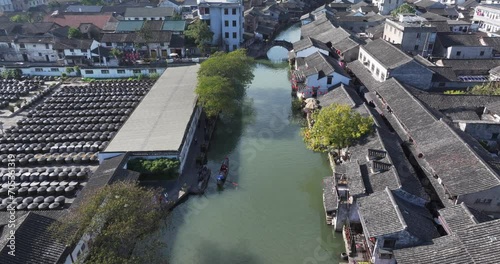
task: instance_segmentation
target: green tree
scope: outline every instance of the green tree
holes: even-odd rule
[[[203,76],[198,79],[198,84],[195,91],[198,95],[198,104],[202,106],[206,114],[210,117],[214,117],[223,112],[229,115],[233,114],[238,103],[236,99],[236,93],[235,89],[231,86],[231,82],[226,78],[219,76]]]
[[[207,76],[220,76],[229,80],[231,85],[236,91],[236,99],[241,99],[245,93],[245,88],[250,84],[254,77],[253,72],[254,62],[253,58],[246,56],[246,50],[242,49],[239,49],[228,53],[224,52],[216,52],[205,61],[202,63],[198,73],[198,77]]]
[[[311,118],[315,121],[311,127],[303,128],[302,133],[305,142],[308,148],[314,151],[325,152],[342,149],[349,146],[366,134],[372,130],[373,120],[369,117],[364,117],[359,114],[360,113],[353,111],[349,105],[333,104],[313,113]]]
[[[391,15],[395,17],[399,15],[400,14],[407,14],[407,13],[411,14],[415,14],[416,12],[415,8],[408,4],[409,3],[405,3],[403,4],[397,8],[391,11]]]
[[[57,240],[68,245],[75,245],[85,233],[93,238],[88,257],[84,263],[94,263],[117,264],[125,263],[129,264],[142,263],[164,263],[159,246],[153,239],[149,239],[153,233],[157,231],[159,227],[164,213],[163,204],[159,202],[160,191],[155,189],[147,189],[135,183],[116,182],[118,183],[101,187],[84,199],[79,206],[72,210],[50,228]],[[144,249],[137,251],[137,246]]]
[[[123,53],[121,50],[114,48],[112,50],[111,48],[110,54],[114,56],[117,59],[122,58],[120,57],[124,54]]]
[[[141,29],[136,31],[136,32],[142,39],[147,48],[148,51],[148,55],[150,55],[150,48],[148,44],[153,38],[153,32],[150,27],[146,26],[146,23]]]
[[[23,23],[28,22],[33,22],[28,15],[24,14],[17,14],[19,15],[15,15],[11,17],[10,16],[10,21],[13,22]]]
[[[190,24],[185,32],[185,36],[194,41],[200,51],[203,53],[206,51],[207,46],[209,46],[213,39],[213,37],[214,33],[210,30],[210,28],[206,22],[200,20],[196,20],[196,21]]]
[[[71,38],[75,38],[77,39],[82,37],[82,33],[76,28],[71,28],[73,27],[69,28],[68,33],[68,38],[73,39]]]
[[[253,59],[247,56],[245,50],[241,49],[229,53],[221,52],[216,53],[201,64],[198,74],[198,84],[196,90],[198,97],[198,104],[204,108],[206,113],[212,117],[221,112],[228,116],[232,116],[244,97],[246,88],[250,83],[254,77],[253,72],[254,63]]]
[[[500,82],[490,82],[483,84],[474,86],[470,91],[470,94],[479,95],[500,95]]]

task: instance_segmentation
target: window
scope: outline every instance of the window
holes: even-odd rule
[[[492,135],[491,139],[494,140],[498,139],[499,133],[492,133]]]
[[[38,72],[43,72],[43,68],[35,68],[35,71]]]
[[[33,47],[36,47],[36,44],[33,44]]]
[[[85,70],[85,73],[88,74],[93,74],[93,70]]]
[[[112,43],[110,42],[106,42],[106,46],[109,46],[107,47],[112,46]]]
[[[208,8],[203,9],[205,10],[205,14],[210,14],[210,9]]]
[[[421,35],[420,33],[417,33],[416,38],[419,39]]]
[[[133,72],[135,74],[140,74],[141,72],[141,70],[139,69],[134,69]]]
[[[139,18],[135,18],[135,20],[139,20]]]
[[[383,248],[394,248],[395,246],[396,241],[391,239],[384,239]]]
[[[101,73],[104,74],[109,74],[109,70],[101,70]]]
[[[12,48],[12,44],[10,43],[8,43],[8,47],[11,48]]]
[[[86,53],[87,51],[87,49],[81,49],[82,54],[83,53]]]
[[[149,69],[149,73],[152,74],[150,73],[155,73],[158,71],[155,69]]]
[[[51,68],[51,71],[54,72],[59,72],[59,69],[57,68]]]
[[[21,43],[20,46],[20,48],[25,48],[25,44]]]
[[[484,56],[485,52],[483,51],[481,51],[480,54],[480,56]]]
[[[224,9],[224,14],[227,15],[229,14],[227,13],[229,13],[227,8]]]
[[[232,22],[232,26],[235,27],[237,26],[236,21],[237,20],[233,20]]]
[[[331,85],[333,80],[333,76],[327,76],[327,85]]]
[[[74,52],[74,49],[70,49],[70,52]]]
[[[233,50],[237,50],[237,45],[233,45]]]
[[[414,48],[415,51],[418,51],[419,47],[419,45],[415,45]]]
[[[42,53],[38,53],[38,56],[42,56]]]
[[[117,70],[117,73],[120,74],[125,74],[125,70]]]
[[[225,19],[224,24],[225,27],[229,27],[229,22],[230,21],[226,20]]]
[[[232,11],[232,15],[236,15],[236,8],[233,8]]]
[[[46,49],[49,49],[49,44],[45,44]]]
[[[229,33],[227,32],[225,32],[225,37],[226,39],[229,38]]]
[[[431,43],[429,44],[428,45],[428,49],[429,51],[433,49],[433,44]]]
[[[380,72],[379,68],[377,68],[375,74],[377,77],[380,73]]]
[[[456,54],[456,56],[461,56],[461,51],[457,51]]]
[[[235,39],[237,38],[237,33],[235,32],[232,33],[232,38]]]

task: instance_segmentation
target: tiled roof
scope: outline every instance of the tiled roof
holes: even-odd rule
[[[500,237],[500,219],[478,224],[469,226],[465,230],[458,233],[458,235],[461,239],[468,252],[472,257],[475,263],[497,263],[500,258]]]
[[[174,8],[170,7],[156,7],[152,8],[146,7],[130,7],[126,9],[124,17],[170,17],[174,15]]]
[[[327,42],[334,43],[339,42],[351,36],[351,33],[347,30],[342,27],[335,27],[331,26],[328,30],[324,31],[318,35],[314,36],[316,39],[325,43],[329,43]]]
[[[336,192],[335,184],[335,180],[333,176],[329,177],[327,177],[323,178],[323,197],[325,209],[327,211],[333,211],[337,209],[338,202],[338,196]]]
[[[460,203],[462,204],[455,205],[439,210],[440,218],[442,220],[442,224],[447,232],[452,232],[449,234],[453,234],[460,230],[462,230],[470,225],[477,224],[478,222],[469,210],[469,209],[464,203]]]
[[[341,52],[345,52],[357,47],[358,47],[362,44],[364,44],[364,42],[354,37],[350,36],[351,37],[346,38],[334,43],[332,43],[332,48],[337,49],[335,50],[340,50]]]
[[[321,73],[325,75],[330,75],[335,72],[346,77],[350,77],[345,71],[345,70],[341,68],[338,61],[329,56],[325,55],[318,51],[309,56],[305,58],[305,62],[307,66],[305,69],[301,69],[304,73],[306,77],[312,74],[317,74]]]
[[[101,39],[101,42],[122,43],[142,43],[146,42],[143,38],[141,35],[135,32],[130,33],[105,33]],[[172,33],[168,31],[156,31],[151,34],[151,38],[147,42],[149,43],[155,43],[170,42]]]
[[[413,236],[419,238],[421,242],[430,241],[439,235],[434,225],[432,216],[425,207],[411,203],[401,198],[394,192],[387,188],[383,191],[377,192],[365,197],[359,198],[358,202],[360,219],[367,237],[375,237],[392,234],[406,230]]]
[[[313,21],[312,22],[302,26],[301,29],[301,35],[303,38],[310,37],[315,37],[321,34],[322,33],[327,31],[333,28],[335,28],[333,24],[326,17],[324,18],[320,18]]]
[[[391,44],[382,39],[378,39],[368,43],[361,47],[365,50],[387,69],[393,69],[398,67],[411,61],[413,59]]]
[[[474,263],[461,241],[460,238],[454,235],[448,235],[433,240],[431,244],[422,246],[396,250],[394,252],[398,264],[434,264],[442,263],[465,264],[469,264]]]
[[[183,32],[186,28],[186,21],[182,20],[166,20],[163,25],[163,26],[162,30],[175,31],[179,32]]]
[[[353,87],[350,87],[343,84],[340,84],[332,90],[325,94],[317,98],[321,106],[325,107],[334,103],[341,104],[346,104],[352,106],[350,107],[355,107],[363,104],[363,102],[359,96],[356,93]]]
[[[181,48],[185,46],[185,39],[184,35],[176,34],[172,34],[171,40],[169,46],[169,47],[174,48]]]
[[[93,40],[89,40],[81,39],[83,40],[77,39],[68,39],[62,38],[57,40],[54,44],[54,48],[55,50],[66,49],[90,49],[91,46],[93,42]]]
[[[437,37],[441,44],[446,48],[453,46],[482,46],[480,39],[481,37],[477,35],[469,34],[444,34],[440,33],[442,34],[437,34]]]
[[[146,29],[148,29],[153,31],[157,31],[162,30],[164,21],[162,20],[158,21],[157,19],[156,21],[146,20],[143,27]]]
[[[8,241],[6,239],[8,234],[4,234],[2,238],[1,245],[0,257],[2,264],[27,264],[25,263],[37,264],[58,263],[65,253],[66,247],[64,244],[55,241],[51,233],[46,229],[56,221],[52,219],[35,213],[31,212],[18,218],[16,223],[15,234],[15,256],[12,256],[7,253],[11,250],[5,245]],[[4,227],[4,229],[8,229],[8,227]]]
[[[488,71],[493,68],[500,66],[500,60],[496,59],[474,59],[462,60],[444,59],[439,61],[443,66],[452,67],[457,74],[462,75],[488,75]]]
[[[293,43],[293,48],[295,52],[298,52],[311,47],[315,47],[323,50],[328,51],[331,49],[322,42],[310,37],[307,37],[305,38]]]
[[[448,18],[431,12],[427,12],[420,15],[418,16],[420,16],[427,19],[429,21],[446,21],[450,19]]]
[[[139,30],[143,27],[145,21],[139,20],[141,21],[129,20],[121,20],[123,21],[119,21],[117,26],[116,28],[116,32],[133,32]]]
[[[65,12],[69,12],[90,13],[94,12],[97,13],[101,12],[101,11],[103,7],[101,6],[96,6],[78,5],[71,5],[66,8]]]
[[[103,29],[108,21],[112,20],[112,13],[98,13],[96,14],[72,14],[70,15],[66,14],[54,16],[47,15],[44,19],[45,22],[54,22],[62,26],[68,26],[72,27],[77,28],[83,23],[90,23],[94,24],[97,28]]]

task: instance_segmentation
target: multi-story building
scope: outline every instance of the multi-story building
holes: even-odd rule
[[[58,58],[57,50],[52,49],[55,41],[54,37],[46,36],[41,37],[24,37],[20,38],[15,41],[15,47],[21,54],[23,61],[28,62],[56,62]]]
[[[488,4],[484,5],[480,5],[475,8],[474,15],[472,19],[473,22],[471,26],[472,29],[477,29],[480,31],[486,32],[489,36],[500,36],[497,32],[500,30],[500,4]]]
[[[243,1],[239,0],[198,0],[198,17],[209,25],[211,30],[214,34],[213,36],[212,45],[220,45],[228,51],[232,51],[238,49],[243,41],[244,23],[243,13],[244,9]]]
[[[395,9],[401,5],[406,1],[402,0],[373,0],[372,2],[374,6],[377,6],[379,10],[379,14],[383,15],[387,15],[390,14],[391,11]]]
[[[0,12],[13,11],[14,11],[14,7],[12,1],[10,0],[0,0]]]
[[[383,39],[393,44],[397,44],[401,45],[401,49],[406,52],[409,52],[413,54],[419,54],[425,57],[426,56],[432,53],[436,37],[436,28],[427,24],[424,18],[416,16],[400,15],[397,21],[388,18],[386,21],[384,30]]]

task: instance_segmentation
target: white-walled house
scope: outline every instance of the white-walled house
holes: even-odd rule
[[[54,45],[54,49],[57,50],[58,54],[60,60],[63,60],[65,65],[86,64],[91,64],[95,61],[99,61],[99,53],[91,52],[100,46],[100,43],[95,40],[89,40],[67,39],[59,39]]]
[[[338,61],[333,58],[318,51],[315,52],[315,53],[303,59],[297,60],[299,64],[297,70],[294,71],[293,75],[296,81],[300,83],[297,92],[297,96],[300,97],[307,98],[316,95],[326,94],[330,88],[341,83],[348,86],[351,79]]]
[[[211,30],[214,34],[213,36],[212,45],[222,45],[223,48],[228,51],[232,51],[238,49],[243,41],[244,26],[244,6],[242,0],[198,0],[198,18],[204,21],[209,25]]]
[[[152,38],[147,40],[143,39],[140,34],[135,32],[129,33],[105,33],[101,39],[101,44],[102,46],[110,49],[115,48],[125,51],[129,51],[140,50],[144,52],[149,52],[149,57],[155,58],[160,57],[164,58],[170,55],[169,45],[172,37],[172,32],[168,31],[156,31],[152,33]]]
[[[430,88],[433,72],[425,66],[419,63],[396,47],[382,39],[378,39],[360,47],[358,59],[364,66],[367,70],[371,72],[373,78],[380,82],[382,82],[392,77],[403,83],[425,90]]]
[[[53,49],[55,38],[51,37],[42,36],[40,37],[34,36],[32,37],[23,37],[15,40],[16,49],[20,52],[23,61],[28,62],[56,62],[58,58],[57,51]]]

